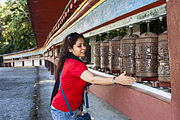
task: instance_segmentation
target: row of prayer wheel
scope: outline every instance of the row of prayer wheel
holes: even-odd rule
[[[121,36],[116,37],[111,40],[106,40],[102,42],[98,41],[95,45],[94,62],[95,68],[114,70],[118,70],[121,72],[125,71],[130,75],[141,77],[158,77],[158,81],[169,82],[170,80],[169,56],[168,53],[168,41],[167,32],[158,35],[154,33],[148,31],[148,32],[144,33],[139,37],[138,35],[134,34],[132,28],[128,28],[128,34],[122,38]]]

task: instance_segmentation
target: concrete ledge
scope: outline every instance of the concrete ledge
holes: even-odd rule
[[[169,94],[167,94],[167,96],[160,93],[150,92],[150,91],[154,88],[145,90],[136,84],[136,85],[131,86],[113,85],[103,86],[97,85],[93,85],[91,88],[92,92],[102,99],[106,102],[108,103],[130,118],[134,120],[170,120],[171,118],[171,102]],[[96,71],[96,72],[93,73],[100,75],[100,73]],[[106,75],[110,77],[110,75],[107,75],[106,73]]]

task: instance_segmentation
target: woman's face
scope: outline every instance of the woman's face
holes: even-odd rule
[[[78,40],[76,42],[73,46],[73,48],[69,49],[69,52],[73,53],[74,55],[78,57],[82,57],[85,56],[86,48],[84,41],[84,39],[82,38],[78,38]]]

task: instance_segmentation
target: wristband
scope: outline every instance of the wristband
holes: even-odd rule
[[[112,80],[115,85],[116,83],[116,79],[115,78],[117,77],[113,77],[113,80]]]

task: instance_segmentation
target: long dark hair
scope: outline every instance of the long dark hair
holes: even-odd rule
[[[83,38],[84,40],[84,36],[83,35],[76,32],[75,32],[73,33],[72,33],[66,36],[64,40],[63,39],[63,44],[61,50],[61,51],[58,57],[58,61],[57,68],[55,74],[55,79],[56,81],[59,80],[59,73],[63,66],[65,61],[68,57],[69,49],[73,48],[73,45],[77,43],[75,42],[79,39],[77,38]]]

